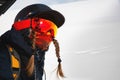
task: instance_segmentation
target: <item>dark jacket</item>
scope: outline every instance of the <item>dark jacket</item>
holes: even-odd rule
[[[10,54],[8,50],[7,45],[9,45],[13,47],[17,52],[20,56],[21,60],[21,72],[19,80],[35,80],[34,78],[34,74],[33,77],[29,78],[28,78],[26,74],[25,67],[28,61],[31,56],[32,54],[33,56],[33,51],[31,47],[27,44],[20,32],[17,31],[13,29],[10,30],[3,34],[0,38],[0,80],[14,80],[12,75],[12,71],[11,64]],[[37,64],[35,65],[40,64],[38,65],[39,71],[36,73],[40,75],[39,77],[42,77],[43,73],[43,69],[42,68],[44,65],[44,59],[45,53],[44,51],[42,52],[39,50],[37,50],[41,53],[38,55],[41,55],[41,58],[39,62],[39,59],[35,60],[36,62],[37,60]],[[43,80],[41,79],[43,78],[39,79],[37,80]],[[42,55],[40,54],[42,53]]]

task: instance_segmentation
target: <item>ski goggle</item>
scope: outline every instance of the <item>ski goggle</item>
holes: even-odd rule
[[[35,31],[41,33],[46,33],[48,35],[52,35],[52,37],[55,37],[57,33],[57,26],[51,21],[46,19],[40,18],[31,18],[33,19],[28,19],[19,21],[14,23],[13,25],[13,29],[14,28],[17,30],[22,30],[27,28],[31,28]]]

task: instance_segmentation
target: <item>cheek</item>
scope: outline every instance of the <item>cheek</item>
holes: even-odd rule
[[[36,36],[36,43],[39,44],[48,44],[48,45],[52,42],[52,38],[49,36]]]
[[[36,46],[43,50],[47,50],[49,46],[52,41],[52,38],[47,36],[41,36],[37,37],[35,42]]]

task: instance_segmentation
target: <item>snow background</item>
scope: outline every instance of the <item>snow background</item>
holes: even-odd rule
[[[10,29],[14,21],[14,19],[18,12],[24,7],[30,4],[39,3],[43,3],[48,5],[52,8],[59,11],[60,12],[65,16],[66,20],[64,25],[60,28],[59,27],[58,33],[56,38],[59,42],[60,46],[60,50],[62,61],[63,68],[66,78],[62,80],[120,80],[120,30],[120,26],[119,28],[120,22],[120,0],[51,0],[27,0],[25,1],[21,0],[17,0],[10,8],[6,13],[0,16],[0,35]],[[57,59],[55,55],[55,52],[53,44],[51,44],[49,50],[46,55],[45,65],[46,77],[47,75],[47,80],[58,80],[56,77],[55,72],[53,72],[57,66]]]

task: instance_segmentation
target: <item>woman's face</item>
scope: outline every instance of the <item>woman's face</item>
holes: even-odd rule
[[[30,36],[29,35],[30,39],[34,40],[32,39],[34,39],[35,43],[36,46],[41,49],[44,50],[48,49],[49,46],[55,36],[57,32],[57,26],[52,22],[48,20],[37,18],[33,18],[32,21],[32,28]]]
[[[56,35],[57,33],[57,27],[52,21],[41,18],[31,18],[33,19],[28,19],[20,21],[14,23],[13,26],[15,29],[19,31],[27,28],[30,28],[30,34],[29,37],[31,41],[32,39],[32,44],[34,42],[36,46],[40,48],[40,49],[44,49],[48,48],[51,42]]]
[[[36,47],[37,47],[43,50],[46,50],[49,46],[52,41],[52,37],[51,36],[46,34],[47,33],[41,33],[34,31],[33,30],[29,36],[29,37],[32,41],[33,42],[34,41]]]

